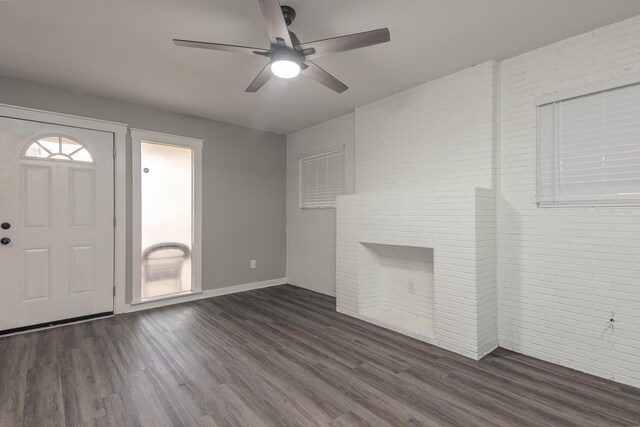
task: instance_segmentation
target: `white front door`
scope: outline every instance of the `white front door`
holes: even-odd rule
[[[0,117],[0,244],[0,331],[113,311],[114,217],[113,133]]]

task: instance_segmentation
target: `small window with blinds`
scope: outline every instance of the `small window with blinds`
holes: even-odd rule
[[[345,173],[344,148],[323,153],[305,157],[299,159],[299,207],[302,209],[325,208],[336,208],[336,196],[344,194],[344,181]]]
[[[538,203],[540,207],[559,206],[640,206],[640,84],[633,84],[539,105]]]

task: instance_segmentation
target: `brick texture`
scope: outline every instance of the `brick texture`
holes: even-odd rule
[[[288,137],[288,272],[302,286],[331,293],[336,272],[338,310],[359,317],[381,294],[369,285],[380,261],[359,242],[434,248],[433,315],[436,336],[423,339],[476,359],[499,346],[626,384],[640,386],[640,208],[538,208],[536,204],[537,120],[535,98],[640,72],[640,16],[497,63],[490,61],[359,108],[349,123],[339,127],[352,131],[355,120],[355,139],[341,138],[331,122]],[[334,139],[355,141],[355,167],[356,195],[341,197],[338,205],[337,243],[332,239],[336,224],[334,217],[299,216],[291,210],[293,197],[297,198],[297,170],[291,168],[291,152],[306,143],[315,146]],[[608,320],[615,317],[615,330],[607,329]],[[330,248],[337,244],[337,269],[333,270],[336,254]]]
[[[298,157],[318,153],[339,145],[345,145],[345,189],[347,193],[353,193],[354,169],[353,163],[354,149],[354,114],[349,114],[338,118],[292,134],[287,135],[287,278],[291,284],[335,297],[336,239],[336,209],[299,209]]]
[[[536,97],[640,72],[640,16],[622,22],[527,53],[503,62],[501,68],[501,107],[500,116],[498,226],[499,311],[499,342],[502,347],[624,383],[640,386],[640,208],[536,208],[537,111],[534,102]],[[604,332],[613,312],[615,319],[615,333]]]
[[[495,287],[495,280],[487,280],[486,258],[475,253],[477,246],[485,247],[489,233],[484,232],[486,224],[476,224],[476,217],[490,222],[495,210],[490,190],[471,189],[439,193],[400,192],[343,196],[338,199],[337,240],[337,308],[340,312],[371,321],[367,316],[363,316],[363,310],[379,303],[377,290],[369,285],[377,269],[377,261],[368,254],[365,244],[403,246],[433,249],[433,288],[435,337],[422,336],[383,322],[373,322],[478,360],[497,345],[496,320],[486,320],[495,315],[494,303],[485,303],[487,291],[491,299],[490,286]],[[488,214],[476,215],[484,210],[488,201],[491,207]],[[478,277],[483,285],[478,287]]]

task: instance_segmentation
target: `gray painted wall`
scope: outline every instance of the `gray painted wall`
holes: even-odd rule
[[[220,122],[170,112],[96,96],[91,96],[49,86],[8,78],[0,77],[0,103],[21,106],[129,124],[131,127],[201,139],[205,140],[203,150],[203,290],[285,277],[286,253],[286,144],[284,136]],[[250,259],[257,259],[257,269],[250,269]],[[129,282],[126,295],[130,295]]]

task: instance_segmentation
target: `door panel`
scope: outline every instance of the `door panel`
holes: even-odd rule
[[[21,181],[22,185],[21,194],[22,203],[23,225],[24,228],[49,228],[51,221],[51,212],[50,208],[51,196],[51,167],[47,165],[28,165],[21,165],[22,173]]]
[[[69,225],[72,227],[93,227],[95,224],[95,206],[96,202],[95,185],[95,170],[72,168],[69,171],[69,188],[68,192],[69,196]]]
[[[114,209],[113,139],[112,133],[0,117],[0,222],[10,222],[10,230],[0,230],[0,237],[10,237],[11,243],[0,247],[0,330],[4,330],[92,314],[113,311]]]
[[[76,295],[93,291],[95,282],[95,250],[94,246],[74,246],[70,248],[70,291],[71,295]]]
[[[140,181],[142,263],[141,268],[141,299],[153,298],[191,291],[193,287],[192,260],[193,238],[193,204],[194,151],[192,147],[170,145],[148,141],[142,141],[140,146],[141,160],[140,166],[145,169]]]
[[[31,249],[23,249],[22,254],[22,302],[28,302],[49,299],[51,290],[51,254],[49,248],[33,248]]]

